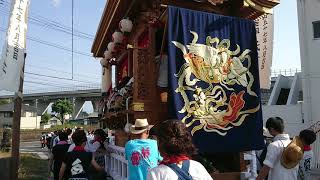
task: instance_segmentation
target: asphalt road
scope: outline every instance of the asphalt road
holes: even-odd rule
[[[42,149],[41,146],[40,141],[32,141],[30,142],[20,142],[20,153],[33,153],[39,155],[40,158],[43,159],[48,159],[48,149],[46,148]]]

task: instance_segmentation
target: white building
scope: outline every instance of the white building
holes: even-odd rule
[[[286,131],[292,136],[298,135],[301,130],[312,127],[316,131],[318,132],[317,136],[317,140],[313,145],[313,150],[315,155],[314,168],[320,168],[320,94],[319,96],[320,90],[320,0],[297,0],[298,21],[299,27],[300,52],[301,56],[301,68],[302,72],[291,77],[279,76],[276,81],[267,105],[263,107],[263,116],[265,121],[271,116],[277,116],[282,117],[285,121]]]
[[[37,113],[36,108],[30,106],[24,105],[22,105],[21,120],[20,129],[35,129],[40,128],[40,124],[41,118],[40,116],[37,116]],[[12,125],[14,108],[14,104],[12,103],[8,103],[10,104],[0,105],[0,128],[7,127],[11,127]]]
[[[319,96],[320,88],[320,0],[297,0],[298,19],[299,27],[300,52],[301,56],[302,81],[303,97],[303,118],[305,122],[310,124],[314,124],[320,120],[320,94]],[[317,141],[314,145],[314,152],[316,156],[316,164],[317,168],[320,168],[320,135],[318,132]]]

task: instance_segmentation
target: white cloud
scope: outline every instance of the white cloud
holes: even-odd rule
[[[60,4],[61,0],[52,0],[52,3],[54,7],[58,7]]]

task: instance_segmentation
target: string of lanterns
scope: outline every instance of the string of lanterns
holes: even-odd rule
[[[104,53],[104,58],[100,60],[100,64],[104,67],[105,67],[109,64],[115,64],[116,62],[116,58],[114,58],[114,54],[120,50],[124,48],[127,43],[127,39],[129,35],[132,30],[133,25],[132,21],[128,18],[123,18],[119,23],[119,27],[120,31],[115,31],[112,35],[112,42],[109,42],[107,46],[107,50]]]

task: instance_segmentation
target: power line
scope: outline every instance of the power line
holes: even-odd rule
[[[42,77],[40,75],[40,77],[35,75],[25,74],[26,80],[34,80],[46,83],[48,83],[48,82],[61,85],[70,86],[86,85],[90,84],[90,85],[94,84],[99,85],[100,83],[101,82],[95,81],[88,81],[78,80],[82,82],[66,80],[64,80],[53,78]]]
[[[71,50],[68,48],[60,45],[45,41],[42,40],[37,38],[28,36],[27,39],[39,43],[49,46],[68,51],[72,53],[72,79],[60,77],[34,73],[26,72],[26,74],[36,76],[49,78],[63,80],[75,82],[81,82],[90,83],[92,82],[86,81],[75,80],[73,70],[74,72],[73,61],[73,53],[75,53],[86,56],[92,57],[91,54],[84,53],[79,51],[74,51],[73,42],[73,38],[74,36],[82,38],[92,39],[95,37],[91,35],[74,29],[73,26],[73,19],[74,18],[72,17],[72,21],[71,34],[70,32],[70,28],[57,22],[41,16],[36,15],[35,17],[31,16],[29,16],[30,22],[33,24],[47,28],[49,28],[66,33],[72,35],[72,46]],[[0,27],[0,31],[6,32],[6,29]],[[10,13],[2,10],[1,12],[10,15]],[[3,1],[8,4],[10,3],[8,2]],[[72,9],[72,15],[73,16],[73,10],[74,9]],[[72,7],[73,8],[73,6],[74,7],[72,3]]]
[[[65,82],[63,83],[55,81],[46,81],[42,79],[26,78],[27,81],[40,82],[38,83],[49,85],[47,86],[53,85],[66,87],[70,87],[71,89],[71,87],[75,88],[80,87],[86,87],[86,88],[90,87],[90,88],[94,87],[98,87],[98,86],[100,87],[101,85],[97,83],[82,83],[78,84],[80,83],[69,82]]]
[[[92,82],[86,81],[77,80],[73,79],[60,77],[47,75],[35,73],[27,72],[24,73],[27,74],[38,76],[50,78],[64,80],[66,80],[78,82],[90,83]]]
[[[61,84],[56,84],[45,82],[40,82],[32,80],[25,80],[26,84],[25,85],[31,88],[33,88],[32,90],[30,89],[27,90],[31,91],[36,91],[36,90],[40,91],[41,90],[46,92],[53,91],[58,91],[65,90],[63,91],[70,90],[81,90],[96,89],[100,89],[101,87],[101,85],[99,84],[86,84],[76,85],[64,84],[66,85],[59,83]],[[46,86],[46,88],[34,88],[35,87],[28,84],[33,84],[42,86]],[[59,90],[55,90],[51,87],[59,88]]]
[[[69,34],[71,34],[71,32],[70,32],[72,28],[69,27],[58,22],[45,17],[39,15],[35,13],[31,12],[29,18],[30,20],[35,22],[35,25],[37,25],[47,28],[45,27],[49,27],[55,30],[63,32]],[[94,35],[79,31],[79,30],[74,29],[75,34],[74,35],[79,37],[84,38],[91,40],[95,39],[94,38]],[[5,2],[7,3],[7,7],[9,8],[7,12],[3,12],[9,14],[10,4],[9,2]]]
[[[26,81],[32,80],[30,81],[42,83],[44,84],[44,83],[48,85],[53,85],[66,87],[67,86],[75,86],[75,84],[61,83],[62,82],[58,83],[60,82],[54,82],[50,81],[50,82],[42,80],[42,79],[27,78],[26,77]]]
[[[96,83],[86,83],[78,84],[80,83],[74,84],[74,82],[64,82],[64,83],[53,81],[46,81],[42,79],[37,79],[31,78],[33,79],[28,78],[25,80],[29,81],[30,80],[34,82],[45,83],[48,85],[54,85],[66,87],[85,87],[100,86],[100,84]]]
[[[29,17],[29,23],[39,26],[46,28],[50,28],[54,30],[69,34],[71,34],[70,32],[62,28],[56,27],[57,26],[52,26],[52,25],[32,17]],[[0,9],[0,11],[1,13],[9,16],[10,15],[9,11],[5,11]],[[84,38],[92,39],[84,36],[82,36],[79,35],[79,37]]]
[[[24,82],[29,83],[41,85],[52,86],[61,88],[65,88],[63,86],[53,85],[54,84],[44,83],[38,82],[25,80]]]
[[[77,79],[77,81],[68,80],[64,79],[60,79],[59,77],[59,79],[50,77],[45,77],[37,75],[31,74],[25,74],[27,79],[34,80],[42,81],[45,82],[49,82],[61,84],[62,83],[70,85],[88,84],[100,84],[100,82],[98,81],[88,81],[81,79]],[[55,77],[54,75],[53,77]],[[79,82],[80,81],[82,82]]]
[[[72,74],[69,72],[63,71],[50,68],[46,67],[33,65],[29,64],[25,65],[28,67],[39,69],[45,69],[51,71],[62,73],[68,74]],[[85,77],[95,79],[100,79],[96,74],[92,74],[88,75],[90,74],[87,75],[74,73],[76,74],[73,74],[81,77]],[[95,77],[92,76],[97,76]]]
[[[27,38],[28,39],[35,42],[45,45],[57,48],[58,49],[60,49],[66,51],[72,52],[72,50],[66,47],[62,46],[61,45],[46,41],[33,37],[28,35]],[[79,51],[73,51],[74,53],[85,56],[92,57],[92,55],[88,53],[86,53]],[[5,32],[7,31],[5,29],[0,27],[0,31]]]
[[[74,85],[65,87],[67,86],[66,85],[62,86],[59,84],[45,83],[41,82],[33,81],[26,80],[26,82],[25,86],[29,87],[34,89],[29,89],[24,92],[29,91],[29,92],[33,91],[36,91],[41,92],[39,91],[46,92],[51,92],[64,91],[68,91],[73,90],[71,91],[78,90],[83,90],[96,89],[100,89],[101,87],[101,85],[97,84],[86,84],[74,86]],[[33,88],[35,86],[28,85],[30,84],[34,84],[42,86],[50,86],[46,88]],[[55,88],[59,88],[60,89],[53,89]],[[52,88],[53,86],[54,88]]]

